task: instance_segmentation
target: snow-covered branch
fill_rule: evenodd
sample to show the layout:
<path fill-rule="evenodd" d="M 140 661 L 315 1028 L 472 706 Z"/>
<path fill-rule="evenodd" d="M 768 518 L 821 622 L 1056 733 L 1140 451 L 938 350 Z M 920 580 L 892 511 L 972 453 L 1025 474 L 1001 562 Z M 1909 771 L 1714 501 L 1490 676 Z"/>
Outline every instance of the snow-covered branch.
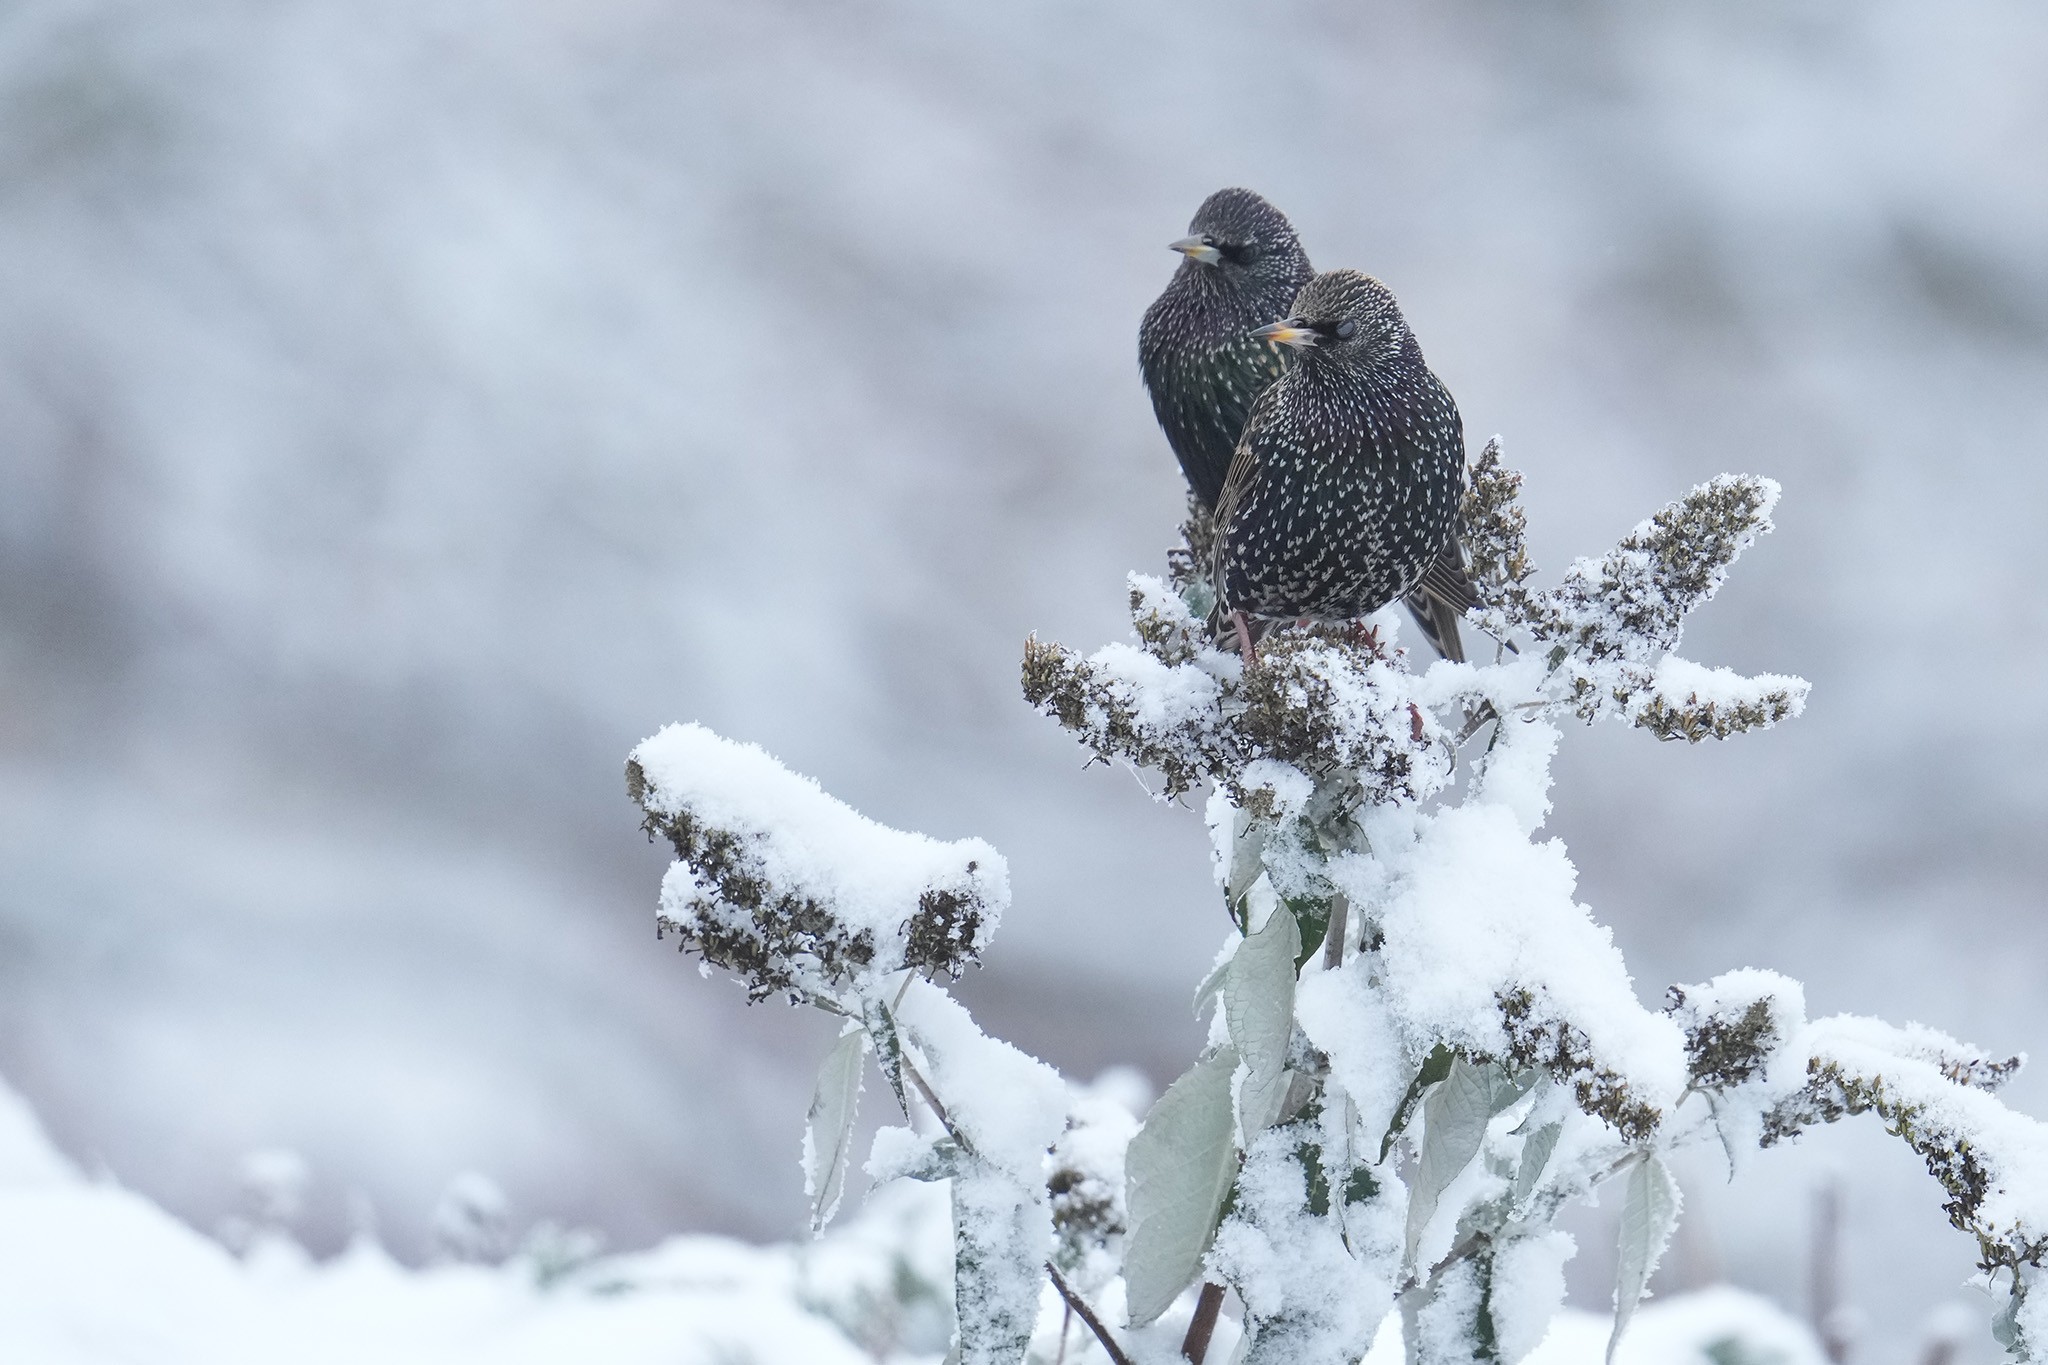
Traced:
<path fill-rule="evenodd" d="M 1730 1160 L 1839 1118 L 1871 1112 L 1922 1157 L 2009 1299 L 1996 1330 L 2019 1359 L 2048 1358 L 2048 1292 L 2032 1293 L 2048 1250 L 2048 1131 L 1992 1094 L 2019 1065 L 1924 1029 L 1842 1018 L 1809 1022 L 1798 983 L 1751 968 L 1669 991 L 1663 1009 L 1646 1008 L 1609 933 L 1576 898 L 1576 874 L 1561 842 L 1539 838 L 1562 721 L 1618 719 L 1663 739 L 1725 738 L 1797 716 L 1808 688 L 1796 677 L 1743 677 L 1677 656 L 1685 617 L 1714 597 L 1740 552 L 1769 528 L 1775 483 L 1727 475 L 1694 489 L 1546 589 L 1535 584 L 1515 475 L 1491 442 L 1471 475 L 1464 531 L 1481 603 L 1473 624 L 1500 644 L 1492 661 L 1412 669 L 1390 616 L 1365 627 L 1278 626 L 1249 665 L 1211 639 L 1197 517 L 1165 580 L 1131 576 L 1133 640 L 1086 655 L 1033 638 L 1024 648 L 1024 695 L 1102 759 L 1157 773 L 1167 799 L 1207 786 L 1213 867 L 1229 929 L 1196 1007 L 1211 1014 L 1209 1044 L 1134 1130 L 1127 1116 L 1068 1093 L 1047 1067 L 982 1034 L 938 984 L 977 959 L 1008 900 L 1003 861 L 978 840 L 947 844 L 874 826 L 755 750 L 676 726 L 636 749 L 628 780 L 652 831 L 678 851 L 662 893 L 661 923 L 760 997 L 782 991 L 849 1020 L 822 1072 L 804 1150 L 820 1225 L 838 1199 L 863 1060 L 872 1055 L 907 1114 L 920 1094 L 936 1123 L 882 1130 L 866 1169 L 875 1177 L 950 1181 L 955 1209 L 957 1346 L 963 1362 L 1014 1365 L 1026 1351 L 1049 1264 L 1072 1302 L 1122 1306 L 1125 1332 L 1154 1348 L 1205 1279 L 1237 1291 L 1244 1362 L 1349 1365 L 1393 1310 L 1415 1365 L 1518 1360 L 1539 1343 L 1560 1302 L 1572 1240 L 1553 1226 L 1559 1212 L 1611 1180 L 1623 1187 L 1614 1326 L 1625 1329 L 1681 1214 L 1668 1156 L 1687 1144 L 1718 1141 Z"/>

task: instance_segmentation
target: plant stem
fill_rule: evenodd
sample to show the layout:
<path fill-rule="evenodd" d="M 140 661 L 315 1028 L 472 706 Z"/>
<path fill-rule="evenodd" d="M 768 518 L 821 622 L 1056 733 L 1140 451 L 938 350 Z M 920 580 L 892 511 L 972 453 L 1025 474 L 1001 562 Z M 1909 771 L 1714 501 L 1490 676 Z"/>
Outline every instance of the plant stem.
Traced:
<path fill-rule="evenodd" d="M 1197 1304 L 1182 1345 L 1182 1355 L 1192 1365 L 1201 1365 L 1211 1341 L 1225 1293 L 1224 1286 L 1215 1282 L 1204 1282 Z"/>
<path fill-rule="evenodd" d="M 1132 1365 L 1130 1359 L 1085 1301 L 1070 1287 L 1053 1263 L 1047 1262 L 1045 1267 L 1052 1283 L 1072 1312 L 1088 1326 L 1115 1365 Z"/>
<path fill-rule="evenodd" d="M 1326 970 L 1334 970 L 1343 964 L 1344 941 L 1348 926 L 1348 898 L 1340 891 L 1333 894 L 1327 925 L 1324 949 L 1324 966 Z"/>
<path fill-rule="evenodd" d="M 948 1134 L 965 1147 L 970 1146 L 954 1126 L 946 1109 L 927 1082 L 905 1056 L 903 1072 L 909 1077 L 917 1091 L 931 1109 L 934 1115 Z"/>

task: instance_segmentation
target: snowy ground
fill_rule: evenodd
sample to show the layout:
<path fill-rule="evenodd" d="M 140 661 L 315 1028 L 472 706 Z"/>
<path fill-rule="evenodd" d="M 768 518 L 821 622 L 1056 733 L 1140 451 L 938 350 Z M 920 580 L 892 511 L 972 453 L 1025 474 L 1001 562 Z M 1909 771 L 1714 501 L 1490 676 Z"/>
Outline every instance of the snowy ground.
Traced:
<path fill-rule="evenodd" d="M 287 1238 L 259 1239 L 239 1258 L 130 1189 L 84 1177 L 48 1144 L 27 1106 L 0 1087 L 0 1359 L 31 1365 L 345 1365 L 540 1365 L 601 1360 L 610 1365 L 873 1365 L 879 1361 L 935 1361 L 945 1352 L 944 1279 L 949 1243 L 943 1195 L 921 1187 L 901 1188 L 819 1242 L 761 1248 L 717 1237 L 676 1237 L 647 1252 L 552 1266 L 523 1253 L 497 1265 L 451 1264 L 409 1270 L 364 1236 L 330 1260 L 315 1262 Z M 1626 1365 L 1817 1365 L 1824 1358 L 1805 1329 L 1764 1300 L 1727 1288 L 1654 1303 L 1640 1314 L 1616 1359 Z M 1592 1314 L 1566 1313 L 1528 1365 L 1592 1365 L 1603 1358 L 1606 1323 Z M 1049 1293 L 1035 1358 L 1056 1353 L 1061 1317 Z M 1388 1328 L 1367 1360 L 1369 1365 L 1400 1360 L 1398 1327 Z M 1076 1335 L 1065 1359 L 1087 1365 L 1107 1358 Z M 1220 1360 L 1231 1342 L 1227 1323 L 1216 1344 Z M 1168 1330 L 1150 1345 L 1172 1353 Z"/>

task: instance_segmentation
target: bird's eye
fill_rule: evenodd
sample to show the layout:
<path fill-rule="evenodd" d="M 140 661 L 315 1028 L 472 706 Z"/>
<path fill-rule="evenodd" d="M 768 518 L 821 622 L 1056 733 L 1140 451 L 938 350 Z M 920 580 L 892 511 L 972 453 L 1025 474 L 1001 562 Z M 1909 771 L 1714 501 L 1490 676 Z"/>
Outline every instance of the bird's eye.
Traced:
<path fill-rule="evenodd" d="M 1220 242 L 1214 244 L 1222 256 L 1234 263 L 1241 265 L 1249 262 L 1254 256 L 1253 248 L 1248 244 Z"/>
<path fill-rule="evenodd" d="M 1339 340 L 1349 340 L 1356 334 L 1357 328 L 1356 321 L 1349 319 L 1345 319 L 1336 326 L 1334 333 Z"/>

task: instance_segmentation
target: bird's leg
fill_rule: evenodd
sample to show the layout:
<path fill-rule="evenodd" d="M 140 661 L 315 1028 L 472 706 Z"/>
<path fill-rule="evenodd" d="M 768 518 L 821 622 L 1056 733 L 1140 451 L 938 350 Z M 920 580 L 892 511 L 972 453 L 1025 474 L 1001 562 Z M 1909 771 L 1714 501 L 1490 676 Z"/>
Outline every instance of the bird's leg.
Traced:
<path fill-rule="evenodd" d="M 1237 630 L 1242 657 L 1248 669 L 1256 664 L 1256 654 L 1248 621 L 1242 610 L 1232 610 L 1231 617 Z"/>

